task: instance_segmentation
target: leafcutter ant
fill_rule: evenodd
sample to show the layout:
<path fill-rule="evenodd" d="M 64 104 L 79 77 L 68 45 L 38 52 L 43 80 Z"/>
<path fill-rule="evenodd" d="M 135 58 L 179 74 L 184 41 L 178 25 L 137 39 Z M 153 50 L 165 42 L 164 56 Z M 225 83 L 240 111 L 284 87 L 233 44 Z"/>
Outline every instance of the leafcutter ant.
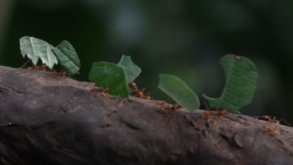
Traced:
<path fill-rule="evenodd" d="M 70 77 L 70 74 L 67 72 L 66 71 L 62 71 L 59 73 L 55 71 L 53 71 L 52 73 L 51 71 L 51 76 L 56 77 L 56 76 L 63 77 Z"/>
<path fill-rule="evenodd" d="M 108 93 L 108 89 L 106 88 L 101 88 L 95 87 L 91 89 L 90 92 L 95 95 L 93 96 L 96 97 L 96 94 L 97 92 L 102 93 L 106 93 L 107 94 Z"/>
<path fill-rule="evenodd" d="M 257 119 L 261 119 L 272 123 L 279 124 L 280 124 L 280 120 L 281 121 L 285 122 L 288 126 L 292 127 L 285 119 L 277 120 L 276 117 L 271 118 L 271 117 L 267 115 L 264 115 L 259 117 L 255 118 Z"/>
<path fill-rule="evenodd" d="M 156 104 L 161 106 L 159 110 L 159 113 L 164 113 L 165 111 L 165 106 L 166 102 L 164 101 L 157 101 Z"/>
<path fill-rule="evenodd" d="M 164 101 L 157 101 L 157 103 L 156 104 L 161 106 L 159 110 L 160 113 L 164 113 L 167 109 L 168 110 L 172 112 L 176 112 L 174 111 L 177 110 L 181 108 L 182 107 L 178 104 L 174 104 L 172 107 L 169 107 L 169 103 L 167 108 L 166 106 L 165 108 L 165 106 L 167 103 Z"/>
<path fill-rule="evenodd" d="M 108 93 L 108 89 L 106 88 L 99 88 L 95 87 L 91 89 L 90 92 L 93 93 L 100 92 L 104 93 Z"/>
<path fill-rule="evenodd" d="M 51 69 L 49 68 L 48 67 L 48 66 L 44 64 L 41 65 L 37 66 L 39 65 L 34 65 L 30 67 L 26 68 L 29 69 L 35 70 L 46 71 Z M 31 60 L 30 58 L 26 63 L 21 66 L 22 69 L 30 60 L 31 62 Z"/>
<path fill-rule="evenodd" d="M 47 71 L 48 70 L 48 66 L 47 66 L 44 64 L 43 64 L 39 66 L 35 65 L 37 66 L 28 67 L 28 69 L 38 70 L 43 71 Z"/>
<path fill-rule="evenodd" d="M 144 88 L 140 90 L 138 89 L 135 82 L 131 82 L 130 84 L 129 82 L 130 92 L 135 92 L 136 93 L 136 97 L 137 96 L 144 99 L 151 100 L 151 98 L 148 94 L 148 96 L 144 95 L 144 92 L 145 88 Z"/>
<path fill-rule="evenodd" d="M 272 129 L 266 125 L 264 125 L 263 128 L 267 130 L 269 132 L 276 136 L 277 135 L 278 135 L 277 131 Z"/>
<path fill-rule="evenodd" d="M 210 116 L 215 116 L 220 117 L 228 114 L 229 113 L 226 109 L 220 110 L 222 111 L 218 111 L 216 110 L 215 112 L 211 111 L 205 101 L 204 103 L 205 105 L 208 110 L 204 113 L 204 117 L 206 117 L 206 118 Z"/>
<path fill-rule="evenodd" d="M 178 104 L 174 104 L 169 110 L 172 112 L 174 112 L 176 110 L 180 109 L 182 107 Z"/>

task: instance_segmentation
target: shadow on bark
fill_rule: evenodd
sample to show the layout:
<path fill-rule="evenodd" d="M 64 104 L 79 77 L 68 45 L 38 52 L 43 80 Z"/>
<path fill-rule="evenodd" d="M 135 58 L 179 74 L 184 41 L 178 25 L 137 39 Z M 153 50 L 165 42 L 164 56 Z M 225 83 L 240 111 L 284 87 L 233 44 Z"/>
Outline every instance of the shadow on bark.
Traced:
<path fill-rule="evenodd" d="M 93 85 L 87 82 L 80 82 L 67 78 L 53 77 L 47 72 L 23 69 L 17 69 L 0 66 L 0 162 L 4 165 L 70 165 L 74 164 L 91 165 L 227 165 L 255 165 L 262 164 L 275 165 L 279 164 L 286 165 L 293 165 L 292 135 L 293 129 L 289 127 L 255 119 L 244 115 L 237 115 L 229 114 L 220 118 L 211 116 L 207 118 L 203 116 L 204 111 L 200 110 L 190 113 L 181 109 L 174 113 L 158 113 L 159 107 L 155 101 L 145 100 L 133 97 L 123 99 L 102 93 L 94 95 L 89 92 Z M 265 125 L 277 131 L 278 135 L 274 135 L 262 127 Z"/>

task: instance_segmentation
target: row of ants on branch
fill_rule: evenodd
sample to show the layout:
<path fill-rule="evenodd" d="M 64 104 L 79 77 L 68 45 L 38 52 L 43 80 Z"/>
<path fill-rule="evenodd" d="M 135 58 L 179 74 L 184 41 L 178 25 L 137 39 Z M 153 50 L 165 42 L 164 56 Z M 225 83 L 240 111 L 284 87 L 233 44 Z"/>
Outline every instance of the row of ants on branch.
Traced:
<path fill-rule="evenodd" d="M 165 101 L 162 101 L 160 100 L 156 102 L 156 104 L 161 106 L 158 112 L 161 113 L 163 113 L 167 111 L 174 112 L 182 107 L 178 104 L 174 104 L 174 105 L 170 107 L 169 105 L 170 104 Z M 202 102 L 205 104 L 207 111 L 202 115 L 206 118 L 210 117 L 211 116 L 220 117 L 228 114 L 229 112 L 225 109 L 218 111 L 219 110 L 213 111 L 211 111 L 206 103 L 207 102 Z M 140 98 L 149 100 L 152 98 L 148 95 L 149 96 L 144 95 L 144 91 L 146 89 L 144 88 L 141 90 L 139 90 L 134 82 L 131 82 L 130 84 L 129 82 L 130 92 L 135 92 L 136 94 L 136 96 L 140 97 Z M 256 119 L 266 120 L 264 121 L 266 121 L 277 124 L 280 124 L 280 121 L 283 121 L 288 125 L 292 127 L 288 122 L 283 119 L 281 120 L 277 120 L 275 117 L 271 118 L 271 117 L 267 115 L 262 115 L 264 116 L 256 117 Z M 271 133 L 276 136 L 278 134 L 276 130 L 272 129 L 266 125 L 264 125 L 263 128 L 267 131 Z"/>
<path fill-rule="evenodd" d="M 30 69 L 42 71 L 52 71 L 50 76 L 69 77 L 70 75 L 68 72 L 64 71 L 59 72 L 59 73 L 51 69 L 47 66 L 47 65 L 43 64 L 42 65 L 29 67 L 26 69 Z M 169 106 L 170 104 L 165 101 L 164 101 L 159 100 L 155 103 L 161 107 L 158 111 L 160 113 L 164 113 L 168 111 L 171 112 L 175 112 L 175 110 L 182 108 L 179 104 L 175 104 L 171 106 Z M 139 90 L 135 82 L 131 82 L 130 84 L 129 82 L 130 93 L 134 93 L 139 97 L 143 99 L 150 100 L 152 99 L 150 95 L 145 95 L 144 92 L 145 88 Z M 220 117 L 228 114 L 229 112 L 228 111 L 224 109 L 220 111 L 216 110 L 217 111 L 211 111 L 206 103 L 204 101 L 205 107 L 206 105 L 207 111 L 202 115 L 207 118 L 211 116 L 213 116 Z M 280 124 L 280 120 L 286 123 L 287 125 L 292 127 L 285 119 L 277 120 L 274 116 L 273 118 L 267 115 L 262 115 L 264 116 L 256 117 L 256 119 L 259 119 L 264 120 L 276 124 Z M 108 89 L 104 88 L 93 87 L 90 91 L 93 94 L 98 93 L 96 92 L 103 93 L 108 93 Z M 274 135 L 277 135 L 277 131 L 274 130 L 270 128 L 266 125 L 262 127 Z M 27 62 L 21 67 L 22 69 Z"/>
<path fill-rule="evenodd" d="M 160 113 L 164 113 L 167 111 L 174 112 L 179 109 L 182 108 L 179 104 L 175 104 L 171 106 L 165 101 L 158 100 L 156 103 L 157 105 L 161 106 L 159 110 L 157 111 Z M 145 88 L 139 90 L 135 82 L 131 82 L 130 84 L 129 82 L 130 92 L 131 93 L 133 92 L 137 94 L 135 95 L 143 99 L 151 100 L 151 98 L 149 94 L 148 95 L 144 95 L 144 92 Z M 213 111 L 211 111 L 206 103 L 207 102 L 202 102 L 205 104 L 207 111 L 202 115 L 207 118 L 211 116 L 213 116 L 220 117 L 228 114 L 229 112 L 225 109 L 218 111 L 219 110 Z M 262 115 L 264 116 L 256 117 L 256 119 L 266 120 L 264 121 L 266 121 L 277 124 L 280 124 L 280 121 L 283 121 L 288 125 L 292 127 L 287 121 L 283 119 L 281 120 L 277 120 L 275 117 L 271 118 L 271 117 L 267 115 Z M 104 88 L 96 88 L 96 87 L 91 89 L 91 93 L 99 92 L 108 93 L 108 90 Z M 274 132 L 266 126 L 267 127 L 263 127 L 271 132 Z"/>
<path fill-rule="evenodd" d="M 36 65 L 26 68 L 29 69 L 43 71 L 51 71 L 51 76 L 56 77 L 70 77 L 70 74 L 69 73 L 65 71 L 57 72 L 54 70 L 49 68 L 47 65 L 43 64 L 41 65 Z M 21 67 L 22 68 L 23 68 L 27 62 Z M 28 63 L 30 61 L 29 59 Z"/>
<path fill-rule="evenodd" d="M 140 90 L 138 88 L 135 82 L 131 82 L 130 84 L 129 82 L 130 92 L 131 93 L 133 92 L 137 94 L 135 95 L 143 99 L 151 100 L 151 98 L 149 94 L 148 95 L 144 95 L 144 92 L 145 88 L 144 88 Z M 169 107 L 169 104 L 167 102 L 163 101 L 157 101 L 157 105 L 160 105 L 161 106 L 159 110 L 159 113 L 163 113 L 167 111 L 174 112 L 174 111 L 179 109 L 182 107 L 178 104 L 174 104 L 173 106 Z M 167 104 L 167 108 L 166 106 Z"/>

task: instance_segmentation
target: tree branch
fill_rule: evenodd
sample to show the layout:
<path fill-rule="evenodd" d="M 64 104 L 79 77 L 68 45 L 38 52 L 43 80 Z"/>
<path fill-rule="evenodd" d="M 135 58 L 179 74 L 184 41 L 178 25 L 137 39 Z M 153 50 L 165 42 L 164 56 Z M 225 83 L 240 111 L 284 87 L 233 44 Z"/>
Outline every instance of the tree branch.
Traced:
<path fill-rule="evenodd" d="M 134 97 L 123 99 L 102 93 L 91 94 L 90 90 L 94 85 L 87 82 L 79 82 L 69 78 L 53 77 L 47 72 L 24 69 L 17 69 L 0 66 L 0 163 L 6 165 L 18 164 L 31 165 L 41 164 L 46 165 L 67 165 L 77 164 L 90 165 L 94 164 L 109 165 L 149 165 L 154 164 L 191 165 L 253 165 L 262 164 L 275 165 L 279 164 L 286 165 L 293 165 L 292 139 L 293 129 L 289 127 L 258 120 L 244 115 L 236 115 L 230 114 L 220 117 L 204 117 L 204 111 L 200 110 L 190 113 L 181 109 L 175 112 L 158 113 L 160 106 L 156 105 L 156 101 L 146 100 Z M 263 127 L 265 125 L 279 134 L 275 135 Z"/>

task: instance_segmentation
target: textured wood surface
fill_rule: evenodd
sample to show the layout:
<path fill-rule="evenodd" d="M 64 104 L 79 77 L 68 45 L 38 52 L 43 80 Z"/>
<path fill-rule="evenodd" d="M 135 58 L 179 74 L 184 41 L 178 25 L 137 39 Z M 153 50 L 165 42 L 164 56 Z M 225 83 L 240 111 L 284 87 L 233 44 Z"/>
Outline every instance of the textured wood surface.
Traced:
<path fill-rule="evenodd" d="M 293 129 L 289 127 L 255 119 L 244 115 L 237 115 L 229 114 L 219 118 L 214 116 L 204 117 L 204 111 L 200 110 L 190 113 L 181 109 L 173 113 L 158 113 L 160 106 L 156 105 L 156 101 L 148 100 L 132 97 L 128 99 L 122 99 L 102 93 L 91 94 L 90 90 L 94 85 L 87 82 L 79 82 L 68 78 L 52 77 L 49 72 L 12 68 L 0 66 L 0 164 L 7 165 L 16 165 L 20 164 L 29 165 L 71 165 L 75 164 L 92 165 L 178 165 L 284 165 L 293 165 Z M 279 135 L 274 135 L 262 127 L 265 125 L 276 131 Z"/>

